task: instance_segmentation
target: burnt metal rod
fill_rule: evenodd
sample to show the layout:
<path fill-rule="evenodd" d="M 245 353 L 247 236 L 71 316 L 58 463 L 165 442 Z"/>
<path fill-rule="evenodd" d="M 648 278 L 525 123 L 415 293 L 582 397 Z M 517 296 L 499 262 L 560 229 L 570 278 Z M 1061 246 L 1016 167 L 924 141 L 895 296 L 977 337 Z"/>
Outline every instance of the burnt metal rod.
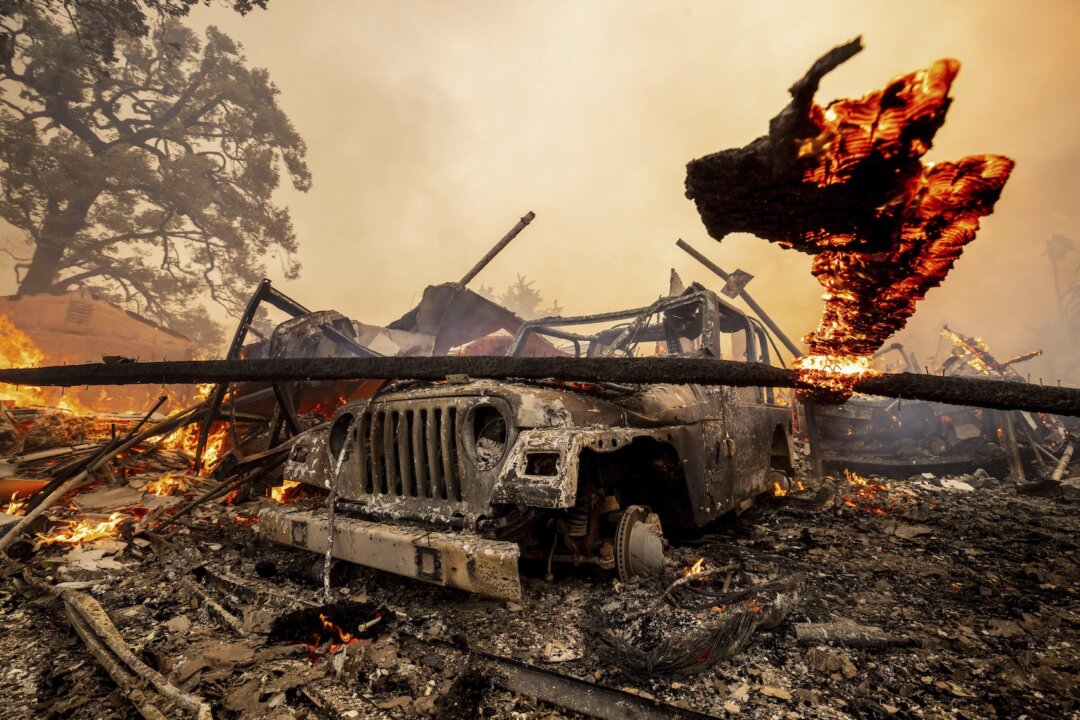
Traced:
<path fill-rule="evenodd" d="M 477 379 L 549 379 L 599 383 L 650 384 L 661 383 L 795 388 L 810 391 L 815 389 L 792 370 L 762 364 L 703 358 L 655 357 L 625 358 L 515 357 L 498 356 L 440 356 L 432 357 L 315 358 L 188 361 L 74 365 L 0 370 L 0 382 L 19 385 L 52 386 L 299 381 L 381 379 L 443 380 L 450 376 L 466 376 Z M 930 401 L 948 404 L 1080 416 L 1080 389 L 1019 382 L 907 373 L 865 376 L 853 383 L 856 392 L 887 397 Z"/>
<path fill-rule="evenodd" d="M 271 281 L 264 277 L 250 298 L 238 323 L 226 356 L 227 360 L 236 360 L 239 356 L 250 324 L 253 320 L 260 304 L 267 295 L 272 295 Z M 229 386 L 228 382 L 218 382 L 209 396 L 209 411 L 203 419 L 198 435 L 193 467 L 193 473 L 198 475 L 202 464 L 202 459 L 213 423 L 217 418 Z"/>
<path fill-rule="evenodd" d="M 497 244 L 482 257 L 470 271 L 466 273 L 458 283 L 459 287 L 464 287 L 489 264 L 491 260 L 507 246 L 535 217 L 535 213 L 530 211 L 504 236 L 499 240 Z"/>
<path fill-rule="evenodd" d="M 467 663 L 477 666 L 474 671 L 491 678 L 497 684 L 507 689 L 582 715 L 600 720 L 720 720 L 716 716 L 591 682 L 470 647 L 463 647 L 440 638 L 430 637 L 421 638 L 407 631 L 401 631 L 407 640 L 405 644 L 421 662 L 437 670 L 445 670 L 448 665 L 444 656 L 449 656 L 459 668 Z M 439 648 L 442 653 L 432 653 L 432 648 Z"/>
<path fill-rule="evenodd" d="M 744 288 L 739 291 L 739 295 L 754 312 L 769 328 L 795 358 L 801 357 L 805 354 L 779 327 L 765 311 Z M 730 280 L 730 275 L 680 238 L 676 244 L 695 259 L 726 282 Z"/>

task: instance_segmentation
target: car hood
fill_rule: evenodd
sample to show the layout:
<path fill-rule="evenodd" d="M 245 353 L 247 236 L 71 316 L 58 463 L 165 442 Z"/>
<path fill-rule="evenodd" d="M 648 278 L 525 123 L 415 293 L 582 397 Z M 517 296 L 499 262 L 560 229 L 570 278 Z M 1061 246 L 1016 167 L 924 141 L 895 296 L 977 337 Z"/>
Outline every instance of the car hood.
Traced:
<path fill-rule="evenodd" d="M 587 426 L 598 425 L 636 427 L 654 427 L 695 422 L 702 419 L 703 401 L 696 386 L 682 385 L 651 385 L 621 389 L 582 383 L 474 380 L 461 383 L 448 382 L 413 384 L 399 388 L 391 388 L 377 396 L 373 404 L 394 403 L 416 399 L 431 399 L 443 397 L 497 397 L 506 401 L 514 412 L 517 428 L 557 427 L 570 424 Z"/>

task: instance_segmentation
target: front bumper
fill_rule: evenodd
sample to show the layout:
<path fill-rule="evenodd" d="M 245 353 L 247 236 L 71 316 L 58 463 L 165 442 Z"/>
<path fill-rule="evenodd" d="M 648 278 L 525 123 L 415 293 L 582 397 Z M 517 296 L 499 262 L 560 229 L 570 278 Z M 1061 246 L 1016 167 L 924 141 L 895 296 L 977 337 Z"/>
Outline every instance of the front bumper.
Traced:
<path fill-rule="evenodd" d="M 416 528 L 364 521 L 339 515 L 335 520 L 333 554 L 335 558 L 435 584 L 466 590 L 492 599 L 521 603 L 521 590 L 517 564 L 520 551 L 516 543 L 484 539 L 472 534 L 431 532 Z M 259 512 L 259 531 L 264 537 L 284 544 L 322 554 L 326 553 L 330 531 L 327 511 L 283 506 L 266 508 Z"/>

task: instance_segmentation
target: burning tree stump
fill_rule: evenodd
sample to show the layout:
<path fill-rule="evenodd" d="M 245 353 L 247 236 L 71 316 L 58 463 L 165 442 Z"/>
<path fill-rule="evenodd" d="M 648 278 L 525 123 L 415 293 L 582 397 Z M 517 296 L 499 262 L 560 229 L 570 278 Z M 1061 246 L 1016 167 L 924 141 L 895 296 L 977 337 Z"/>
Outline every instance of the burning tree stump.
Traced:
<path fill-rule="evenodd" d="M 812 100 L 823 76 L 863 49 L 860 38 L 827 52 L 790 90 L 793 101 L 770 122 L 769 133 L 742 148 L 728 149 L 688 163 L 685 194 L 693 200 L 710 235 L 718 240 L 733 232 L 746 232 L 813 255 L 812 272 L 825 289 L 826 302 L 818 328 L 807 337 L 810 354 L 799 362 L 806 379 L 837 400 L 849 396 L 854 378 L 869 371 L 870 358 L 889 336 L 901 329 L 927 291 L 941 283 L 979 227 L 979 218 L 991 213 L 1014 164 L 1011 159 L 997 155 L 968 156 L 956 162 L 922 163 L 952 101 L 947 95 L 960 66 L 954 59 L 938 60 L 928 68 L 893 78 L 886 87 L 856 99 L 839 99 L 822 108 Z"/>

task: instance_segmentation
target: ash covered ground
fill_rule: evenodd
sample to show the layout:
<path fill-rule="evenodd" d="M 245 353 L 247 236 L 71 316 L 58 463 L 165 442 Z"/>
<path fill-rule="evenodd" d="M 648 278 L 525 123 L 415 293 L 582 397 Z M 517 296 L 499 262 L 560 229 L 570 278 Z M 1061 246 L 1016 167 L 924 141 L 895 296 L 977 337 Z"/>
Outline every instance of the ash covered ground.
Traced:
<path fill-rule="evenodd" d="M 89 593 L 101 604 L 137 656 L 181 689 L 205 699 L 219 718 L 581 717 L 564 708 L 509 689 L 491 661 L 503 658 L 654 701 L 653 708 L 752 718 L 1055 718 L 1075 716 L 1080 708 L 1080 607 L 1077 602 L 1078 492 L 1070 481 L 1039 494 L 1022 494 L 1011 484 L 980 474 L 951 478 L 919 476 L 901 481 L 842 476 L 760 501 L 753 509 L 669 550 L 669 576 L 626 583 L 586 569 L 558 569 L 550 582 L 539 568 L 525 567 L 524 604 L 517 608 L 359 567 L 335 566 L 332 607 L 324 607 L 320 557 L 265 541 L 248 522 L 267 497 L 231 505 L 218 501 L 199 509 L 174 531 L 133 538 L 123 535 L 74 546 L 44 545 L 21 567 L 10 567 L 0 588 L 4 632 L 0 647 L 5 718 L 134 718 L 137 712 L 76 636 L 60 602 L 33 585 L 42 582 Z M 357 636 L 353 641 L 281 620 L 303 612 L 327 615 Z M 702 652 L 700 643 L 739 618 L 749 618 L 727 659 L 722 641 Z M 815 640 L 814 631 L 852 630 L 850 638 Z M 138 493 L 146 479 L 134 474 L 121 488 Z M 703 572 L 689 579 L 683 575 L 701 557 Z M 759 622 L 773 612 L 780 624 Z"/>

